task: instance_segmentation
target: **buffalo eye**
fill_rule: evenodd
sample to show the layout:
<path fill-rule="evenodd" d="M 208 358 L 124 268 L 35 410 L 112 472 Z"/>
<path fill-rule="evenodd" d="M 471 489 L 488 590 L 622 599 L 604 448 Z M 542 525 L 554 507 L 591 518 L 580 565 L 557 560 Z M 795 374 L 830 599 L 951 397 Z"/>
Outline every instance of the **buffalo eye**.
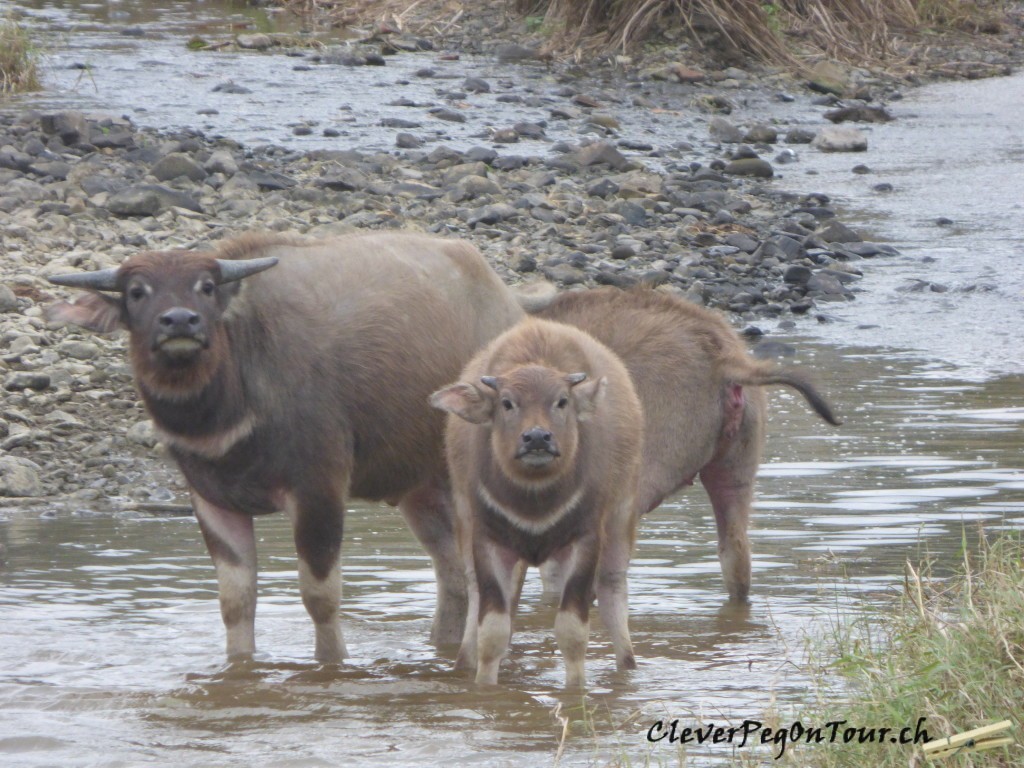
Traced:
<path fill-rule="evenodd" d="M 514 405 L 511 400 L 507 398 L 503 398 L 501 402 L 502 402 L 502 406 L 506 411 L 510 411 L 514 409 Z"/>
<path fill-rule="evenodd" d="M 556 407 L 560 409 L 565 409 L 569 402 L 567 397 L 563 396 L 556 402 Z"/>
<path fill-rule="evenodd" d="M 137 284 L 129 287 L 128 294 L 129 298 L 134 301 L 140 301 L 146 296 L 147 292 L 144 286 Z"/>
<path fill-rule="evenodd" d="M 211 280 L 206 280 L 201 283 L 200 289 L 203 294 L 207 296 L 211 296 L 215 293 L 216 287 L 215 283 Z"/>

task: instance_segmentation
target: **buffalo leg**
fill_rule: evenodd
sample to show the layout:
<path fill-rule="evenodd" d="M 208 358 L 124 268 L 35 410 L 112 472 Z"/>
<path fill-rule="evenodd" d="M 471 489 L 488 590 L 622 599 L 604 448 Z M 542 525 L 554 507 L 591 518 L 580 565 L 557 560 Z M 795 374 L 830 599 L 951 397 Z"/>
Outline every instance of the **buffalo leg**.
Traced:
<path fill-rule="evenodd" d="M 633 508 L 631 500 L 615 511 L 605 525 L 606 534 L 598 568 L 596 593 L 600 615 L 613 643 L 617 667 L 620 671 L 637 668 L 628 627 L 628 589 L 627 572 L 632 553 L 635 528 Z"/>
<path fill-rule="evenodd" d="M 466 621 L 468 600 L 465 570 L 456 542 L 454 511 L 449 490 L 446 484 L 435 481 L 419 487 L 405 495 L 399 502 L 399 508 L 414 534 L 431 558 L 437 582 L 437 605 L 431 632 L 431 642 L 438 646 L 456 645 L 462 636 Z"/>
<path fill-rule="evenodd" d="M 340 494 L 327 490 L 304 489 L 287 498 L 285 507 L 292 524 L 298 558 L 299 585 L 303 603 L 314 624 L 315 632 L 315 659 L 325 663 L 339 663 L 347 654 L 340 623 L 339 608 L 342 595 L 342 577 L 340 567 L 340 556 L 343 531 L 344 502 Z"/>
<path fill-rule="evenodd" d="M 555 600 L 560 596 L 564 588 L 565 574 L 563 563 L 559 560 L 555 558 L 550 558 L 540 565 L 540 570 L 542 585 L 542 593 L 545 600 Z"/>
<path fill-rule="evenodd" d="M 731 601 L 744 604 L 748 599 L 751 579 L 751 558 L 748 529 L 751 512 L 755 479 L 759 463 L 763 429 L 763 421 L 759 414 L 763 411 L 763 396 L 755 390 L 748 399 L 741 419 L 735 419 L 735 434 L 727 435 L 715 458 L 701 470 L 700 477 L 713 506 L 718 536 L 718 550 L 724 579 Z"/>
<path fill-rule="evenodd" d="M 555 622 L 556 639 L 566 667 L 566 688 L 582 688 L 586 685 L 584 663 L 589 640 L 589 616 L 594 590 L 594 581 L 600 552 L 597 537 L 588 537 L 573 544 L 568 572 Z"/>
<path fill-rule="evenodd" d="M 257 564 L 253 520 L 251 516 L 213 505 L 193 491 L 192 502 L 198 522 L 217 574 L 220 609 L 226 632 L 226 651 L 229 659 L 248 658 L 255 652 L 254 625 L 255 616 Z"/>
<path fill-rule="evenodd" d="M 514 553 L 492 542 L 474 541 L 474 565 L 477 582 L 477 610 L 478 614 L 476 634 L 477 658 L 476 682 L 496 685 L 499 665 L 506 654 L 511 636 L 511 604 L 520 558 Z"/>

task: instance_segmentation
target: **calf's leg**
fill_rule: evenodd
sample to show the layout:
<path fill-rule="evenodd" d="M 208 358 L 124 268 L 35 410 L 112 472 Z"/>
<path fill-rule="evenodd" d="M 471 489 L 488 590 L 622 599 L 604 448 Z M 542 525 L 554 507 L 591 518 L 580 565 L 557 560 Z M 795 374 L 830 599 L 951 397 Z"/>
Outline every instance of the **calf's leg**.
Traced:
<path fill-rule="evenodd" d="M 253 518 L 248 515 L 211 504 L 193 491 L 191 495 L 194 511 L 217 574 L 220 609 L 226 632 L 226 652 L 229 659 L 250 658 L 255 651 L 254 630 L 257 568 Z"/>
<path fill-rule="evenodd" d="M 566 688 L 585 688 L 585 674 L 584 663 L 589 640 L 589 614 L 594 592 L 594 580 L 600 553 L 597 538 L 590 536 L 572 545 L 573 551 L 567 576 L 555 622 L 556 639 L 566 667 Z"/>
<path fill-rule="evenodd" d="M 476 633 L 477 659 L 476 682 L 496 685 L 499 666 L 507 651 L 511 635 L 511 605 L 520 558 L 509 550 L 495 543 L 476 538 L 474 542 L 474 566 L 477 582 L 478 617 Z"/>
<path fill-rule="evenodd" d="M 597 573 L 597 586 L 596 591 L 599 611 L 603 622 L 610 635 L 615 653 L 617 667 L 620 671 L 637 668 L 628 627 L 628 590 L 627 573 L 634 543 L 635 529 L 633 503 L 631 499 L 612 512 L 605 524 L 605 537 Z"/>

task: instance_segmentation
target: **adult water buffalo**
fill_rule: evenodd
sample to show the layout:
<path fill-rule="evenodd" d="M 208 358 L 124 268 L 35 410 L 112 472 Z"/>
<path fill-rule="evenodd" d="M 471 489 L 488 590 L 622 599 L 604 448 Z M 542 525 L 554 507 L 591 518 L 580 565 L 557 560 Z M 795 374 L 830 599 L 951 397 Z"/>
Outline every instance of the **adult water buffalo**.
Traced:
<path fill-rule="evenodd" d="M 346 497 L 396 502 L 434 561 L 440 597 L 432 635 L 436 643 L 457 642 L 462 634 L 466 601 L 465 582 L 455 544 L 442 444 L 443 416 L 427 404 L 430 393 L 456 378 L 472 354 L 523 316 L 517 301 L 472 245 L 410 233 L 369 233 L 310 243 L 283 236 L 242 236 L 211 251 L 146 252 L 131 257 L 117 268 L 50 278 L 55 284 L 93 289 L 74 302 L 50 307 L 48 317 L 105 333 L 123 327 L 130 332 L 130 355 L 138 389 L 161 437 L 186 477 L 201 530 L 216 568 L 229 658 L 253 654 L 257 572 L 253 517 L 283 509 L 291 518 L 299 561 L 300 591 L 316 630 L 315 658 L 332 663 L 345 657 L 345 647 L 338 617 L 341 588 L 339 561 Z"/>
<path fill-rule="evenodd" d="M 717 526 L 719 555 L 726 587 L 732 602 L 746 602 L 749 593 L 751 568 L 748 529 L 755 479 L 764 440 L 764 423 L 767 406 L 763 386 L 777 384 L 794 387 L 823 419 L 836 426 L 840 423 L 825 400 L 801 372 L 751 358 L 737 332 L 719 314 L 658 291 L 647 289 L 623 291 L 612 287 L 556 295 L 539 295 L 530 310 L 536 316 L 577 326 L 603 343 L 620 357 L 633 377 L 645 416 L 644 446 L 637 500 L 637 514 L 649 513 L 671 494 L 693 483 L 698 474 L 711 500 Z M 547 578 L 557 592 L 558 574 L 549 571 Z"/>

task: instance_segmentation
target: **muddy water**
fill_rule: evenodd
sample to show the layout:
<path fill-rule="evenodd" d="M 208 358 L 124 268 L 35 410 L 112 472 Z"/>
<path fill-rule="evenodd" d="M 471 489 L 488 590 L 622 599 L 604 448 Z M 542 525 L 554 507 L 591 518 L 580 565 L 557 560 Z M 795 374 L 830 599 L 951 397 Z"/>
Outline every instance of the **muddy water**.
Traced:
<path fill-rule="evenodd" d="M 622 757 L 675 761 L 671 747 L 646 745 L 643 735 L 654 719 L 670 714 L 688 724 L 759 717 L 774 704 L 806 701 L 808 683 L 799 669 L 805 634 L 821 632 L 833 611 L 880 605 L 901 579 L 903 560 L 934 553 L 944 571 L 955 563 L 963 532 L 1024 528 L 1024 467 L 1021 456 L 1024 391 L 1019 373 L 1019 271 L 1007 268 L 1020 254 L 1012 187 L 1019 135 L 993 128 L 961 137 L 969 93 L 993 107 L 986 122 L 1013 111 L 997 99 L 1013 91 L 1004 80 L 923 92 L 896 108 L 912 119 L 873 129 L 872 153 L 862 158 L 815 156 L 808 150 L 777 184 L 830 191 L 863 228 L 902 247 L 904 257 L 865 266 L 867 291 L 851 304 L 826 308 L 837 320 L 792 341 L 847 419 L 842 429 L 827 428 L 790 395 L 776 394 L 755 522 L 755 598 L 747 615 L 723 611 L 713 520 L 699 488 L 664 505 L 644 521 L 631 576 L 632 624 L 640 668 L 630 675 L 615 674 L 607 639 L 598 627 L 589 658 L 591 731 L 576 726 L 567 742 L 562 764 L 583 765 Z M 284 518 L 260 519 L 259 657 L 250 665 L 225 668 L 214 578 L 194 521 L 123 514 L 59 504 L 40 508 L 0 507 L 0 766 L 112 766 L 543 765 L 552 763 L 562 730 L 553 706 L 578 719 L 580 699 L 558 693 L 562 672 L 536 579 L 529 581 L 512 653 L 499 690 L 481 690 L 455 674 L 426 642 L 434 598 L 430 565 L 392 509 L 356 505 L 349 516 L 345 548 L 345 624 L 352 659 L 341 669 L 311 663 L 312 631 L 296 590 L 296 566 Z M 433 100 L 438 82 L 415 84 L 412 71 L 436 60 L 407 57 L 382 72 L 322 67 L 297 72 L 286 57 L 185 54 L 182 41 L 190 34 L 226 34 L 233 24 L 269 25 L 240 6 L 209 3 L 20 3 L 57 32 L 50 59 L 51 90 L 32 104 L 130 112 L 142 125 L 203 127 L 248 142 L 285 141 L 296 147 L 323 146 L 323 136 L 292 137 L 288 123 L 318 120 L 349 132 L 331 144 L 388 146 L 395 131 L 373 131 L 383 113 L 376 86 L 405 78 Z M 216 82 L 245 79 L 259 88 L 237 101 L 210 92 Z M 479 143 L 473 128 L 444 125 L 434 137 L 454 145 Z M 914 278 L 949 284 L 953 292 L 908 294 L 897 289 Z M 371 115 L 341 101 L 368 92 L 378 111 Z M 513 116 L 493 96 L 482 102 L 501 126 Z M 698 750 L 698 762 L 729 761 L 727 746 Z M 550 86 L 542 70 L 523 69 L 525 88 Z M 1000 138 L 967 158 L 954 152 L 987 136 Z M 862 160 L 875 167 L 874 177 L 852 177 L 847 166 Z M 868 182 L 892 181 L 896 191 L 887 197 L 872 194 Z M 931 226 L 939 214 L 955 219 L 950 229 Z M 968 168 L 976 192 L 964 194 L 963 169 Z M 120 35 L 124 25 L 142 29 L 143 37 Z M 216 104 L 220 114 L 198 116 L 196 110 Z M 995 283 L 995 288 L 967 291 L 974 283 Z M 473 75 L 497 72 L 485 61 Z"/>
<path fill-rule="evenodd" d="M 356 505 L 349 517 L 345 549 L 345 622 L 352 659 L 343 668 L 325 668 L 310 661 L 312 633 L 296 589 L 296 566 L 284 518 L 258 521 L 261 565 L 257 660 L 249 666 L 225 668 L 214 580 L 194 520 L 108 514 L 58 505 L 47 510 L 0 509 L 4 565 L 0 569 L 0 764 L 21 766 L 250 765 L 543 765 L 551 762 L 562 728 L 550 712 L 555 703 L 578 708 L 580 699 L 558 693 L 562 671 L 536 578 L 531 578 L 501 690 L 482 690 L 448 670 L 451 662 L 426 644 L 434 595 L 430 566 L 394 510 Z M 837 431 L 819 423 L 792 395 L 776 394 L 755 529 L 755 597 L 748 616 L 723 612 L 712 516 L 699 488 L 671 501 L 644 520 L 631 577 L 632 627 L 640 668 L 629 676 L 615 673 L 608 639 L 598 627 L 589 657 L 594 734 L 578 728 L 566 744 L 565 765 L 648 754 L 643 734 L 655 718 L 670 714 L 692 723 L 757 718 L 772 704 L 805 701 L 807 684 L 799 668 L 805 633 L 819 631 L 838 606 L 876 605 L 898 583 L 905 558 L 934 553 L 946 567 L 955 562 L 963 531 L 1024 529 L 1024 470 L 1020 458 L 1024 400 L 1019 378 L 970 385 L 889 353 L 825 347 L 798 340 L 805 363 L 817 369 L 848 423 Z M 729 759 L 726 746 L 697 752 L 705 759 Z M 674 760 L 671 749 L 658 747 L 652 755 Z"/>
<path fill-rule="evenodd" d="M 843 219 L 872 238 L 898 246 L 901 256 L 862 263 L 865 276 L 856 302 L 822 307 L 836 321 L 816 331 L 819 337 L 836 342 L 919 350 L 924 358 L 953 363 L 966 378 L 985 378 L 997 373 L 1024 373 L 1024 241 L 1019 230 L 1024 207 L 1024 98 L 1024 74 L 969 83 L 943 83 L 916 91 L 889 106 L 897 119 L 892 123 L 867 127 L 869 151 L 863 154 L 801 152 L 801 162 L 789 167 L 778 185 L 797 192 L 826 191 L 841 208 Z M 821 125 L 820 110 L 803 110 L 807 118 Z M 871 171 L 865 175 L 851 172 L 856 164 L 866 164 Z M 877 184 L 890 184 L 892 192 L 876 192 Z"/>

